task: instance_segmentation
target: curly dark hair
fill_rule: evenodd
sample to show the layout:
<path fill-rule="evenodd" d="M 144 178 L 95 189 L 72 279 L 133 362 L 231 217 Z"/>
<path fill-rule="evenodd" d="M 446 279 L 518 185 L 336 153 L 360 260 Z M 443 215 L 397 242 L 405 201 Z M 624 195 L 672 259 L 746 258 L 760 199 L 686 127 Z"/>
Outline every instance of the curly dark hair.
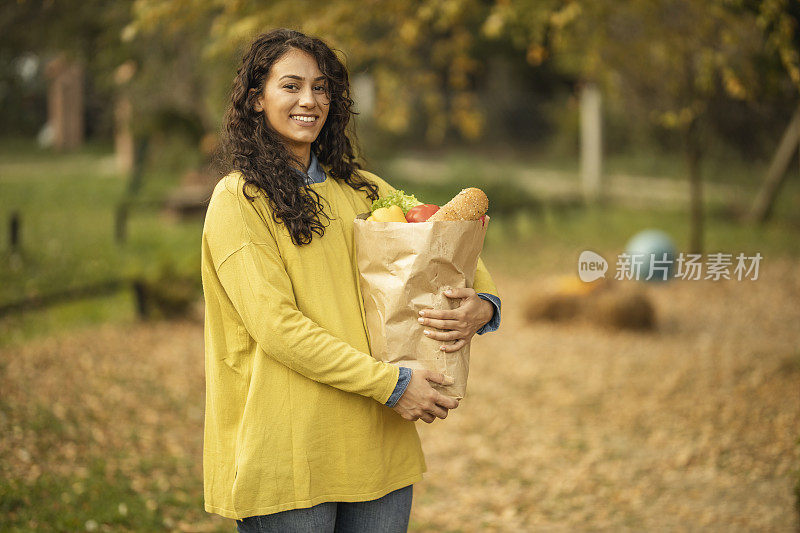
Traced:
<path fill-rule="evenodd" d="M 245 55 L 232 85 L 230 104 L 224 118 L 223 139 L 223 163 L 227 168 L 240 171 L 245 179 L 244 189 L 250 183 L 264 192 L 272 209 L 275 222 L 284 222 L 296 246 L 310 243 L 314 235 L 323 236 L 326 225 L 320 220 L 322 215 L 331 220 L 323 210 L 322 197 L 305 183 L 305 177 L 296 171 L 298 161 L 281 140 L 280 135 L 270 127 L 263 113 L 255 111 L 253 104 L 261 95 L 273 64 L 292 48 L 309 53 L 316 59 L 321 72 L 325 76 L 330 106 L 326 121 L 311 148 L 321 163 L 330 167 L 329 177 L 346 182 L 353 189 L 365 191 L 370 200 L 378 198 L 378 187 L 356 171 L 363 167 L 355 160 L 354 145 L 346 131 L 353 112 L 347 68 L 324 41 L 287 29 L 275 29 L 256 38 Z M 246 197 L 253 202 L 253 198 L 243 190 Z"/>

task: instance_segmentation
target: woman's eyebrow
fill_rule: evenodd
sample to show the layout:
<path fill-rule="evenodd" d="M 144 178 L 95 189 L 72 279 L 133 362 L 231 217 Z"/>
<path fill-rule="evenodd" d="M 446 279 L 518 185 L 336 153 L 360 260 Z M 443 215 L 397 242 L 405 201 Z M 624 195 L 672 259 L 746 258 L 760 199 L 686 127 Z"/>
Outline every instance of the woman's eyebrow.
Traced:
<path fill-rule="evenodd" d="M 289 78 L 298 80 L 302 80 L 306 79 L 302 77 L 297 75 L 285 75 L 278 79 Z M 312 81 L 317 81 L 324 80 L 325 76 L 324 75 L 316 78 Z"/>

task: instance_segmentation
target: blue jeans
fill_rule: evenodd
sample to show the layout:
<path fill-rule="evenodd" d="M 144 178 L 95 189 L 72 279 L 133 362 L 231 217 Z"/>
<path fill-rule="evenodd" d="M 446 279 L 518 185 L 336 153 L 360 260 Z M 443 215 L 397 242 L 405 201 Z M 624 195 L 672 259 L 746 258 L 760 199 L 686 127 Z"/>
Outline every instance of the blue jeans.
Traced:
<path fill-rule="evenodd" d="M 268 533 L 272 532 L 289 533 L 403 533 L 407 531 L 411 509 L 413 484 L 394 491 L 378 499 L 364 502 L 325 502 L 309 508 L 294 509 L 272 514 L 248 517 L 237 521 L 238 533 Z"/>

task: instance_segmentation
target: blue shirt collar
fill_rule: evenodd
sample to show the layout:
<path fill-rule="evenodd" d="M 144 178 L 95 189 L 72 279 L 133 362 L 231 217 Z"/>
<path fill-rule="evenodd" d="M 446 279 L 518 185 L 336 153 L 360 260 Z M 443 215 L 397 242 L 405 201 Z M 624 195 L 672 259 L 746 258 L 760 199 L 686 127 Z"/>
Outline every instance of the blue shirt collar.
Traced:
<path fill-rule="evenodd" d="M 306 180 L 308 184 L 315 183 L 320 183 L 326 180 L 326 175 L 319 162 L 316 156 L 312 150 L 310 164 L 307 173 L 307 180 Z"/>

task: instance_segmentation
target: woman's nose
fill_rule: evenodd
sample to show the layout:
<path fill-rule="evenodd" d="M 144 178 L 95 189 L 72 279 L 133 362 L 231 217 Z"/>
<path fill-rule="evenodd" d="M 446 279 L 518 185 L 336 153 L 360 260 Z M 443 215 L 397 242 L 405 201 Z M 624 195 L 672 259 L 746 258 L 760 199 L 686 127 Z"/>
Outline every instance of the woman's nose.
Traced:
<path fill-rule="evenodd" d="M 300 96 L 299 105 L 303 107 L 313 108 L 316 104 L 316 100 L 314 98 L 313 92 L 311 88 L 307 88 L 300 91 Z"/>

